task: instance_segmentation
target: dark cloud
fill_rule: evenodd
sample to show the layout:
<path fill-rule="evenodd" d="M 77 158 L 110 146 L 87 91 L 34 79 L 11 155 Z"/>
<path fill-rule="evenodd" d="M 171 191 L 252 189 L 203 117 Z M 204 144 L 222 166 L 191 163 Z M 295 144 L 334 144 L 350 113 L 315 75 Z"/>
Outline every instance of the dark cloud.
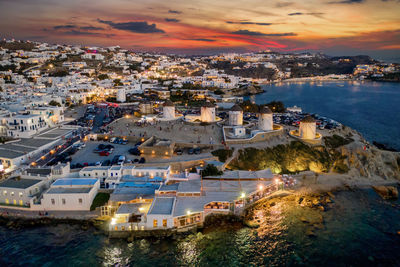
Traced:
<path fill-rule="evenodd" d="M 148 22 L 144 21 L 140 22 L 132 21 L 130 22 L 116 23 L 112 21 L 107 21 L 99 19 L 98 18 L 98 22 L 108 25 L 115 29 L 128 31 L 136 33 L 165 33 L 165 31 L 156 27 L 156 24 L 148 24 Z"/>
<path fill-rule="evenodd" d="M 272 23 L 266 23 L 258 22 L 242 21 L 237 22 L 233 21 L 226 21 L 226 23 L 230 24 L 234 24 L 249 25 L 255 25 L 268 26 L 274 24 Z"/>
<path fill-rule="evenodd" d="M 82 30 L 90 30 L 88 31 L 92 30 L 94 31 L 97 30 L 103 30 L 105 29 L 101 27 L 89 26 L 81 26 L 83 27 L 78 27 Z"/>
<path fill-rule="evenodd" d="M 307 13 L 299 12 L 295 12 L 293 13 L 289 13 L 288 16 L 294 16 L 309 15 L 318 17 L 322 17 L 323 14 L 324 16 L 324 13 L 320 12 L 305 12 Z"/>
<path fill-rule="evenodd" d="M 78 36 L 92 36 L 101 37 L 105 37 L 110 38 L 108 37 L 113 37 L 116 35 L 114 34 L 106 34 L 91 32 L 76 30 L 69 30 L 71 31 L 60 32 L 65 35 Z"/>
<path fill-rule="evenodd" d="M 260 32 L 245 30 L 239 30 L 231 33 L 234 34 L 242 35 L 255 36 L 263 36 L 278 37 L 293 36 L 297 36 L 297 34 L 295 33 L 274 33 L 268 34 Z"/>
<path fill-rule="evenodd" d="M 170 22 L 180 22 L 180 20 L 179 19 L 169 18 L 165 18 L 165 21 Z"/>
<path fill-rule="evenodd" d="M 76 25 L 69 24 L 67 25 L 58 25 L 53 27 L 53 29 L 57 30 L 62 29 L 72 29 L 76 28 Z"/>
<path fill-rule="evenodd" d="M 58 25 L 53 27 L 53 29 L 58 30 L 66 30 L 77 29 L 85 31 L 93 31 L 104 30 L 104 28 L 91 26 L 79 26 L 71 24 L 66 24 L 68 25 Z"/>
<path fill-rule="evenodd" d="M 202 38 L 195 38 L 191 39 L 184 39 L 187 40 L 199 41 L 208 42 L 214 42 L 217 40 Z"/>
<path fill-rule="evenodd" d="M 365 2 L 365 0 L 343 0 L 341 1 L 334 1 L 328 3 L 330 4 L 352 4 Z"/>
<path fill-rule="evenodd" d="M 168 10 L 168 13 L 175 14 L 181 14 L 182 12 L 183 11 L 173 10 Z"/>

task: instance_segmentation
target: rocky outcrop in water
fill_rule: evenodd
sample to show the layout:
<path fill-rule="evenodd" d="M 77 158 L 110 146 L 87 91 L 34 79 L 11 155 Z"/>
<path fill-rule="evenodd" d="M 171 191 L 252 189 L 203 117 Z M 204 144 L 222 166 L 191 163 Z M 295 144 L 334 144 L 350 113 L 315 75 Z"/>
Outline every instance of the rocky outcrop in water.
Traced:
<path fill-rule="evenodd" d="M 396 187 L 392 186 L 373 186 L 372 188 L 374 189 L 376 193 L 377 193 L 384 199 L 398 199 L 398 191 Z"/>

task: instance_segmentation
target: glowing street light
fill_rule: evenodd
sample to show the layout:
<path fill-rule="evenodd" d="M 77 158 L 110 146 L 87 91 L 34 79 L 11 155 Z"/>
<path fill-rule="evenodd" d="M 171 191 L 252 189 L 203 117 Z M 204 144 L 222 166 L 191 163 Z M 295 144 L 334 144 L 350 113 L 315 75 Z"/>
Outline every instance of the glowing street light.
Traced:
<path fill-rule="evenodd" d="M 113 218 L 111 220 L 111 225 L 115 225 L 116 224 L 116 220 L 117 219 Z"/>
<path fill-rule="evenodd" d="M 263 185 L 259 185 L 259 189 L 261 192 L 264 188 L 264 186 Z"/>
<path fill-rule="evenodd" d="M 244 199 L 245 197 L 245 193 L 243 191 L 240 196 L 240 198 Z"/>
<path fill-rule="evenodd" d="M 187 212 L 187 215 L 191 215 L 191 211 L 189 209 Z"/>

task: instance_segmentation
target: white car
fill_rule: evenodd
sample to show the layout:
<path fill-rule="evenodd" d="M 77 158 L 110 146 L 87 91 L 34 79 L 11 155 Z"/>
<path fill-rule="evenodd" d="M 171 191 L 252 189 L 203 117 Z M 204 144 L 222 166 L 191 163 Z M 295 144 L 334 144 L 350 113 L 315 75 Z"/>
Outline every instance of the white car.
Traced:
<path fill-rule="evenodd" d="M 102 162 L 99 161 L 94 164 L 97 166 L 101 166 Z"/>

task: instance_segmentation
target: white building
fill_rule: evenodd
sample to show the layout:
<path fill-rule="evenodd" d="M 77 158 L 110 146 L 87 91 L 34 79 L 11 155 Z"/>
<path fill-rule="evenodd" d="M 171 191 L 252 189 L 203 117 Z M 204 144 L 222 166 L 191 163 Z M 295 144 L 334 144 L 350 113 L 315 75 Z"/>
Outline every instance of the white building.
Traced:
<path fill-rule="evenodd" d="M 229 114 L 229 125 L 232 126 L 239 126 L 243 125 L 243 111 L 241 107 L 238 105 L 236 104 L 230 109 Z"/>
<path fill-rule="evenodd" d="M 299 134 L 301 139 L 315 139 L 316 137 L 316 122 L 314 118 L 310 116 L 306 116 L 300 123 L 300 125 Z"/>
<path fill-rule="evenodd" d="M 273 129 L 273 114 L 271 110 L 266 106 L 265 106 L 260 110 L 258 122 L 258 127 L 260 130 L 267 131 L 272 131 Z"/>
<path fill-rule="evenodd" d="M 43 193 L 43 197 L 41 201 L 41 205 L 44 210 L 63 210 L 65 211 L 78 210 L 76 211 L 83 210 L 89 211 L 94 198 L 97 194 L 100 184 L 99 180 L 94 178 L 85 179 L 79 178 L 62 178 L 64 179 L 59 179 L 54 182 L 47 191 Z"/>
<path fill-rule="evenodd" d="M 11 137 L 30 138 L 35 134 L 49 127 L 45 120 L 44 115 L 28 114 L 19 114 L 17 115 L 11 115 L 6 117 L 2 117 L 3 121 L 6 121 L 6 125 L 8 126 L 7 135 Z"/>
<path fill-rule="evenodd" d="M 23 206 L 27 206 L 29 207 L 31 203 L 31 199 L 36 195 L 40 193 L 45 185 L 46 181 L 39 178 L 35 179 L 29 178 L 14 177 L 6 180 L 0 183 L 0 203 L 8 205 Z"/>
<path fill-rule="evenodd" d="M 116 98 L 117 102 L 121 102 L 122 103 L 126 102 L 126 93 L 124 88 L 119 88 L 121 89 L 117 89 Z"/>
<path fill-rule="evenodd" d="M 215 109 L 215 105 L 210 102 L 206 102 L 201 108 L 201 122 L 208 122 L 206 123 L 215 122 L 216 120 L 215 116 L 216 117 L 215 113 L 216 113 Z"/>
<path fill-rule="evenodd" d="M 168 100 L 164 102 L 163 107 L 163 117 L 166 119 L 175 119 L 175 107 L 172 101 Z"/>

